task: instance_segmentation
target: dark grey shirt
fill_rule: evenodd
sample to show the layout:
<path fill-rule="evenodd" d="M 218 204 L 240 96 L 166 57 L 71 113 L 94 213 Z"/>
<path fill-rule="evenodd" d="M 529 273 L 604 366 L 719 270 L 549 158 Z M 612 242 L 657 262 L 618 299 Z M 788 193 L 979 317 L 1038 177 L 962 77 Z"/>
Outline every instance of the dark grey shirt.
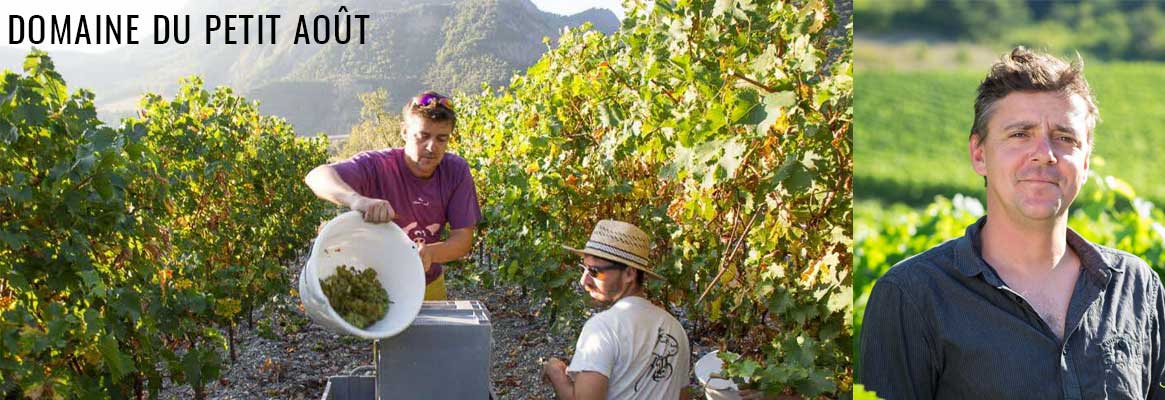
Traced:
<path fill-rule="evenodd" d="M 1089 243 L 1070 229 L 1066 240 L 1082 261 L 1082 270 L 1070 300 L 1062 343 L 1026 300 L 1007 286 L 981 256 L 980 231 L 987 217 L 968 228 L 964 237 L 951 240 L 897 264 L 876 282 L 867 303 L 860 340 L 861 367 L 858 381 L 885 399 L 1165 399 L 1165 388 L 1161 387 L 1165 362 L 1162 358 L 1163 332 L 1160 325 L 1165 316 L 1165 299 L 1160 278 L 1142 259 L 1128 253 Z"/>

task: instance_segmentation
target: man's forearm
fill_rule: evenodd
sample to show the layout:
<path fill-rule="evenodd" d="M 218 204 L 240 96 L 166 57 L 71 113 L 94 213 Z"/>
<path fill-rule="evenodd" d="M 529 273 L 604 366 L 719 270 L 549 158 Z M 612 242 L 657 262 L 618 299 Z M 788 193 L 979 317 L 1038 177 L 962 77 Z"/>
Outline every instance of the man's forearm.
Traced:
<path fill-rule="evenodd" d="M 574 400 L 574 386 L 570 379 L 564 375 L 563 376 L 551 379 L 551 383 L 559 400 Z"/>
<path fill-rule="evenodd" d="M 352 202 L 352 197 L 358 194 L 339 175 L 330 165 L 323 165 L 315 168 L 306 175 L 304 181 L 318 197 L 341 206 L 350 206 Z"/>
<path fill-rule="evenodd" d="M 426 244 L 425 247 L 431 256 L 431 261 L 437 263 L 443 263 L 457 260 L 465 256 L 472 248 L 473 235 L 472 228 L 462 228 L 451 232 L 449 238 L 445 241 Z"/>

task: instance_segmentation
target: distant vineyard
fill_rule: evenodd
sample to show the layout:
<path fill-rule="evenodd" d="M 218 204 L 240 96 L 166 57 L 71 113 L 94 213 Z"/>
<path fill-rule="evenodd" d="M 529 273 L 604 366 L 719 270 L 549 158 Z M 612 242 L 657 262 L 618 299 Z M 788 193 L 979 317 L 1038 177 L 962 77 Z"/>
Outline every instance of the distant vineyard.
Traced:
<path fill-rule="evenodd" d="M 967 153 L 967 139 L 971 123 L 976 87 L 986 72 L 988 64 L 979 69 L 954 71 L 894 71 L 862 70 L 856 76 L 855 117 L 862 122 L 856 125 L 855 145 L 859 150 L 855 155 L 857 179 L 855 191 L 860 199 L 878 198 L 888 202 L 906 202 L 914 206 L 923 206 L 937 194 L 963 193 L 980 196 L 983 192 L 982 179 L 972 171 Z M 1161 129 L 1165 124 L 1165 113 L 1147 111 L 1144 104 L 1159 104 L 1164 98 L 1158 91 L 1144 90 L 1165 80 L 1165 63 L 1107 64 L 1086 62 L 1086 74 L 1097 98 L 1102 120 L 1096 131 L 1093 169 L 1105 175 L 1119 175 L 1139 190 L 1139 195 L 1160 204 L 1165 204 L 1165 187 L 1161 183 L 1159 171 L 1165 171 L 1165 158 L 1159 157 Z"/>

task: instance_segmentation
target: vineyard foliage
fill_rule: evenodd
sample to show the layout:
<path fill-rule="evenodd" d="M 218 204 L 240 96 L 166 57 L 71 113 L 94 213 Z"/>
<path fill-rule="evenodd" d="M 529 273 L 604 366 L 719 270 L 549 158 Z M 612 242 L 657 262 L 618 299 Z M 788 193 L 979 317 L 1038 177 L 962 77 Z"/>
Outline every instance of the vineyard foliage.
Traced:
<path fill-rule="evenodd" d="M 458 99 L 458 135 L 454 148 L 472 164 L 484 210 L 483 247 L 500 266 L 479 272 L 482 281 L 516 283 L 527 289 L 533 302 L 546 302 L 546 312 L 560 328 L 585 304 L 570 284 L 579 277 L 574 258 L 558 245 L 581 245 L 598 219 L 613 218 L 635 223 L 652 235 L 655 268 L 667 281 L 651 283 L 651 291 L 695 323 L 694 337 L 715 338 L 712 344 L 732 351 L 728 373 L 747 378 L 767 392 L 833 396 L 850 389 L 852 197 L 852 25 L 831 31 L 839 21 L 829 1 L 777 2 L 686 0 L 631 3 L 620 31 L 609 36 L 583 28 L 566 31 L 552 50 L 506 88 Z"/>
<path fill-rule="evenodd" d="M 856 245 L 855 250 L 855 336 L 860 335 L 862 320 L 870 291 L 878 278 L 892 266 L 906 258 L 924 251 L 947 240 L 962 236 L 966 227 L 985 214 L 985 207 L 978 199 L 956 194 L 952 199 L 939 197 L 921 212 L 901 205 L 884 208 L 875 203 L 859 203 L 855 209 L 856 215 L 854 223 Z M 1088 183 L 1075 201 L 1076 206 L 1069 216 L 1068 226 L 1090 241 L 1130 252 L 1142 258 L 1159 274 L 1165 274 L 1165 213 L 1150 202 L 1138 197 L 1131 185 L 1117 178 L 1090 172 Z M 855 358 L 855 366 L 861 362 Z"/>
<path fill-rule="evenodd" d="M 137 118 L 127 119 L 116 129 L 97 120 L 91 93 L 83 89 L 72 94 L 46 54 L 35 50 L 26 58 L 23 75 L 5 71 L 0 88 L 0 268 L 0 396 L 36 398 L 123 398 L 160 392 L 164 379 L 193 386 L 196 397 L 203 397 L 202 386 L 216 378 L 230 339 L 221 335 L 271 295 L 289 290 L 282 268 L 311 237 L 325 210 L 298 180 L 311 168 L 326 160 L 325 140 L 296 138 L 286 121 L 258 115 L 257 107 L 223 88 L 208 93 L 197 78 L 186 81 L 173 100 L 147 94 Z"/>

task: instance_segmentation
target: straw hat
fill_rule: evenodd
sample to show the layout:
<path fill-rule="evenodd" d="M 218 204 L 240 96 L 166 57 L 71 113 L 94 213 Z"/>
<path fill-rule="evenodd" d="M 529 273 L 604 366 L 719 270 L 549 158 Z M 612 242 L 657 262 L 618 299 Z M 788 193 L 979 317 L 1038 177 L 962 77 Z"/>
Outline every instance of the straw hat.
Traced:
<path fill-rule="evenodd" d="M 646 233 L 634 225 L 625 222 L 613 220 L 601 220 L 596 225 L 584 248 L 580 250 L 563 245 L 564 248 L 581 256 L 588 255 L 622 263 L 645 272 L 649 276 L 663 280 L 661 276 L 652 271 L 649 261 L 649 252 L 650 238 Z"/>

